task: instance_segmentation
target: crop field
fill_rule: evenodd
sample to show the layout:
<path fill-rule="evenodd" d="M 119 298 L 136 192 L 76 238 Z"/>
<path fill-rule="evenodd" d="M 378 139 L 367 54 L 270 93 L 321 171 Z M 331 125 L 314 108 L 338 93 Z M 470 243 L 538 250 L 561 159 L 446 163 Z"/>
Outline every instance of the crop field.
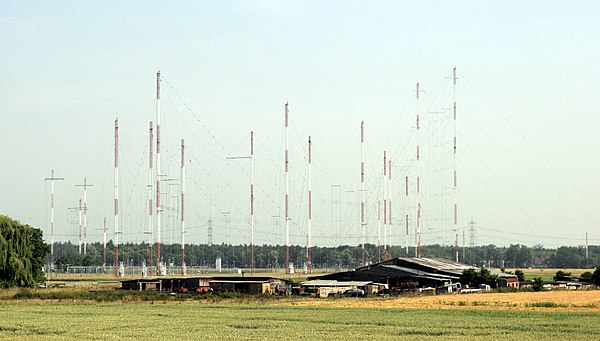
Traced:
<path fill-rule="evenodd" d="M 498 293 L 417 297 L 353 299 L 325 299 L 291 298 L 283 299 L 233 298 L 217 302 L 205 299 L 141 301 L 122 296 L 116 302 L 98 302 L 88 298 L 82 300 L 76 295 L 69 299 L 12 298 L 18 291 L 3 295 L 0 305 L 0 340 L 19 339 L 23 340 L 48 339 L 112 339 L 117 338 L 140 339 L 217 339 L 250 340 L 271 338 L 286 339 L 417 339 L 460 339 L 487 340 L 491 337 L 512 337 L 522 339 L 600 339 L 600 290 L 575 292 L 564 291 L 533 293 Z M 69 293 L 63 289 L 52 291 L 56 293 Z"/>
<path fill-rule="evenodd" d="M 271 338 L 286 339 L 425 339 L 488 339 L 492 337 L 512 337 L 522 339 L 600 339 L 600 319 L 598 313 L 588 312 L 481 310 L 376 308 L 355 308 L 308 306 L 218 304 L 183 304 L 172 303 L 160 304 L 127 304 L 65 303 L 45 304 L 33 303 L 11 304 L 0 304 L 0 339 L 112 339 L 117 338 L 140 339 L 217 339 L 250 340 Z"/>

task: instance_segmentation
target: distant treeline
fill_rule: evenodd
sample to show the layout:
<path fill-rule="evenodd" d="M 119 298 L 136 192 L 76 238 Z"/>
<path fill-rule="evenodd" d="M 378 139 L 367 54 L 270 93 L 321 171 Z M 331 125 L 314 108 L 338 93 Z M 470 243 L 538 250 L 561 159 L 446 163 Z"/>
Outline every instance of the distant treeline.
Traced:
<path fill-rule="evenodd" d="M 506 247 L 492 245 L 478 246 L 471 248 L 459 248 L 459 261 L 479 267 L 518 268 L 536 267 L 559 268 L 590 268 L 600 263 L 600 246 L 589 246 L 589 258 L 585 259 L 585 247 L 560 247 L 556 249 L 549 249 L 539 245 L 532 247 L 517 244 Z M 216 258 L 221 257 L 223 267 L 231 267 L 250 268 L 250 245 L 236 245 L 222 244 L 218 245 L 190 244 L 185 246 L 186 265 L 191 266 L 201 266 L 214 267 Z M 338 246 L 336 247 L 313 247 L 313 268 L 355 268 L 361 265 L 361 246 Z M 69 243 L 55 243 L 55 259 L 58 266 L 70 265 L 77 266 L 101 266 L 103 262 L 103 245 L 99 243 L 87 244 L 87 255 L 79 254 L 78 245 Z M 257 245 L 255 249 L 255 268 L 285 269 L 285 246 Z M 128 243 L 119 245 L 119 259 L 127 265 L 140 265 L 148 259 L 149 251 L 148 243 L 137 244 Z M 421 247 L 421 257 L 454 259 L 454 246 L 426 245 Z M 161 258 L 165 263 L 181 264 L 181 244 L 162 244 L 161 249 Z M 299 271 L 306 261 L 307 255 L 305 246 L 295 246 L 289 247 L 289 257 Z M 367 262 L 375 263 L 380 260 L 377 245 L 367 244 L 365 248 Z M 391 257 L 415 256 L 414 248 L 409 248 L 407 255 L 404 247 L 393 246 L 387 250 Z M 107 244 L 107 265 L 114 264 L 114 247 L 112 241 Z M 156 245 L 153 246 L 153 263 L 156 264 Z M 381 248 L 381 260 L 385 257 Z"/>

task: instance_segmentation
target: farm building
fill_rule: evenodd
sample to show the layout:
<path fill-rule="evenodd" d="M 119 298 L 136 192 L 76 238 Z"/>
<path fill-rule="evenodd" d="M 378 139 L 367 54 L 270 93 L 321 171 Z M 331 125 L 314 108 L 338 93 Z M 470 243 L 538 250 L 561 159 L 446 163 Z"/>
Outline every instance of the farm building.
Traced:
<path fill-rule="evenodd" d="M 519 289 L 520 285 L 520 283 L 517 276 L 512 274 L 502 273 L 504 272 L 493 273 L 498 276 L 497 285 L 499 287 L 507 287 L 512 288 Z"/>
<path fill-rule="evenodd" d="M 149 290 L 162 291 L 162 281 L 158 280 L 128 280 L 121 282 L 122 289 L 129 290 L 134 290 L 145 291 Z"/>
<path fill-rule="evenodd" d="M 250 294 L 262 294 L 279 292 L 283 291 L 287 293 L 288 291 L 286 280 L 268 277 L 238 277 L 233 276 L 229 277 L 178 277 L 160 278 L 152 280 L 143 279 L 122 281 L 122 289 L 129 290 L 151 290 L 175 292 L 194 292 L 203 293 L 211 291 L 220 292 L 236 292 Z"/>
<path fill-rule="evenodd" d="M 439 292 L 451 292 L 464 270 L 473 268 L 469 265 L 444 259 L 417 258 L 404 257 L 400 258 L 395 258 L 381 262 L 358 268 L 352 271 L 342 272 L 321 276 L 314 277 L 314 279 L 326 280 L 349 281 L 367 281 L 378 283 L 386 284 L 392 292 L 399 292 L 415 290 L 428 287 L 434 288 Z"/>
<path fill-rule="evenodd" d="M 384 289 L 386 285 L 380 284 L 376 284 L 371 281 L 348 281 L 326 280 L 312 280 L 300 283 L 300 295 L 304 295 L 317 296 L 323 298 L 333 296 L 339 296 L 343 295 L 354 296 L 362 296 L 375 294 Z"/>

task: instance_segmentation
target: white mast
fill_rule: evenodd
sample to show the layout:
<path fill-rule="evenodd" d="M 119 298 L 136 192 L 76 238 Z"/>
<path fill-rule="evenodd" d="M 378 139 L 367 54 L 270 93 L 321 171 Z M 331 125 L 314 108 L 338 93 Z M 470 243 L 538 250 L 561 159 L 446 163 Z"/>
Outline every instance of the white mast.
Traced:
<path fill-rule="evenodd" d="M 119 232 L 118 209 L 119 205 L 118 188 L 119 184 L 118 171 L 118 119 L 115 119 L 114 154 L 114 222 L 115 244 L 115 251 L 114 266 L 115 276 L 119 276 L 119 266 L 118 262 L 119 256 Z"/>
<path fill-rule="evenodd" d="M 286 273 L 290 273 L 289 262 L 289 168 L 289 163 L 288 140 L 288 104 L 286 101 L 285 108 L 285 180 L 286 184 L 285 201 L 285 213 L 286 235 Z"/>
<path fill-rule="evenodd" d="M 388 230 L 389 236 L 388 238 L 390 258 L 392 255 L 391 256 L 392 234 L 392 164 L 391 160 L 392 159 L 388 160 L 388 178 L 389 182 L 388 199 L 388 215 L 389 213 L 388 222 Z"/>
<path fill-rule="evenodd" d="M 388 260 L 388 253 L 387 246 L 388 242 L 387 237 L 388 236 L 387 229 L 387 175 L 386 171 L 387 165 L 387 161 L 386 152 L 384 149 L 383 158 L 383 184 L 384 188 L 383 199 L 383 217 L 384 223 L 383 227 L 384 235 L 384 260 Z"/>
<path fill-rule="evenodd" d="M 408 210 L 409 192 L 409 180 L 408 176 L 409 175 L 405 176 L 405 252 L 407 256 L 408 254 L 408 245 L 409 225 L 409 214 Z"/>
<path fill-rule="evenodd" d="M 84 177 L 83 185 L 75 185 L 78 186 L 83 187 L 84 191 L 83 200 L 83 208 L 81 208 L 81 202 L 80 205 L 80 219 L 79 252 L 81 255 L 81 211 L 83 210 L 83 254 L 87 254 L 87 187 L 90 187 L 94 185 L 87 184 L 87 179 L 88 178 Z"/>
<path fill-rule="evenodd" d="M 311 230 L 312 228 L 312 183 L 311 178 L 312 156 L 312 145 L 311 138 L 309 135 L 308 140 L 308 231 L 307 244 L 308 262 L 307 260 L 308 266 L 308 274 L 312 273 L 312 240 L 311 242 L 312 234 Z"/>
<path fill-rule="evenodd" d="M 365 230 L 366 226 L 365 219 L 365 191 L 364 180 L 365 176 L 364 161 L 364 121 L 361 121 L 361 219 L 362 241 L 361 245 L 362 253 L 362 266 L 366 266 L 365 251 Z"/>
<path fill-rule="evenodd" d="M 54 175 L 54 171 L 52 168 L 51 173 L 51 177 L 47 178 L 44 179 L 46 180 L 50 180 L 51 182 L 51 215 L 50 220 L 51 248 L 51 252 L 50 263 L 53 268 L 54 262 L 54 208 L 54 181 L 59 180 L 64 180 L 64 178 L 60 177 L 55 177 Z"/>
<path fill-rule="evenodd" d="M 254 271 L 255 262 L 254 259 L 254 150 L 253 146 L 254 144 L 253 131 L 251 131 L 250 137 L 250 150 L 251 170 L 250 197 L 251 229 L 251 272 L 253 275 Z"/>
<path fill-rule="evenodd" d="M 416 118 L 416 155 L 417 171 L 416 184 L 417 206 L 416 241 L 415 254 L 417 258 L 421 257 L 420 251 L 421 241 L 421 228 L 420 224 L 421 220 L 420 181 L 420 159 L 419 132 L 420 128 L 419 113 L 419 83 L 417 83 L 416 86 L 417 111 Z"/>
<path fill-rule="evenodd" d="M 455 261 L 458 262 L 459 260 L 458 233 L 457 216 L 457 198 L 458 194 L 457 185 L 456 155 L 457 149 L 456 122 L 457 115 L 456 98 L 456 66 L 453 69 L 453 122 L 454 126 L 453 151 L 453 191 L 454 202 L 453 209 L 453 217 L 455 240 Z"/>
<path fill-rule="evenodd" d="M 82 252 L 82 201 L 83 200 L 79 199 L 78 213 L 79 221 L 79 234 L 78 249 L 80 255 Z"/>
<path fill-rule="evenodd" d="M 378 261 L 381 261 L 381 206 L 381 202 L 379 199 L 377 202 L 378 223 Z"/>
<path fill-rule="evenodd" d="M 103 272 L 106 273 L 106 254 L 107 234 L 106 217 L 105 215 L 103 222 Z"/>
<path fill-rule="evenodd" d="M 152 275 L 152 270 L 153 256 L 152 252 L 153 248 L 153 241 L 152 237 L 153 231 L 153 199 L 153 151 L 154 148 L 153 141 L 153 123 L 151 120 L 149 123 L 149 161 L 148 184 L 148 229 L 146 233 L 148 236 L 148 240 L 147 238 L 149 248 L 148 251 L 148 273 Z"/>
<path fill-rule="evenodd" d="M 157 274 L 162 276 L 161 269 L 161 211 L 162 213 L 161 204 L 161 198 L 160 177 L 162 176 L 161 172 L 160 153 L 160 80 L 160 71 L 158 71 L 156 77 L 156 229 L 157 234 L 156 238 L 157 242 Z"/>
<path fill-rule="evenodd" d="M 185 206 L 184 202 L 185 194 L 185 162 L 184 149 L 185 151 L 184 138 L 181 141 L 181 239 L 182 267 L 182 275 L 186 275 L 185 254 L 185 219 L 184 221 L 185 213 Z"/>

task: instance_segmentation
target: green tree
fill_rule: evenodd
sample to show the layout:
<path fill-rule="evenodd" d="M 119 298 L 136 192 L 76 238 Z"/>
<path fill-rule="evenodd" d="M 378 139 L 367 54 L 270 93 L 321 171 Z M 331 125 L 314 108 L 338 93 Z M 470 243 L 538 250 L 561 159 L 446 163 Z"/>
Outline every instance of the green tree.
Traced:
<path fill-rule="evenodd" d="M 600 266 L 597 266 L 595 269 L 594 273 L 592 275 L 592 280 L 594 284 L 599 285 L 600 285 Z"/>
<path fill-rule="evenodd" d="M 43 261 L 46 255 L 50 250 L 50 246 L 44 243 L 41 230 L 23 224 L 6 216 L 0 215 L 0 284 L 5 287 L 12 287 L 16 286 L 25 287 L 33 287 L 36 283 L 44 280 L 44 275 L 42 271 Z"/>
<path fill-rule="evenodd" d="M 533 284 L 532 287 L 533 291 L 537 291 L 535 292 L 541 291 L 544 289 L 543 286 L 544 285 L 543 281 L 541 277 L 537 277 L 533 280 Z"/>
<path fill-rule="evenodd" d="M 516 271 L 515 269 L 515 274 L 520 282 L 523 282 L 525 280 L 525 276 L 523 271 L 519 269 L 517 269 Z"/>

